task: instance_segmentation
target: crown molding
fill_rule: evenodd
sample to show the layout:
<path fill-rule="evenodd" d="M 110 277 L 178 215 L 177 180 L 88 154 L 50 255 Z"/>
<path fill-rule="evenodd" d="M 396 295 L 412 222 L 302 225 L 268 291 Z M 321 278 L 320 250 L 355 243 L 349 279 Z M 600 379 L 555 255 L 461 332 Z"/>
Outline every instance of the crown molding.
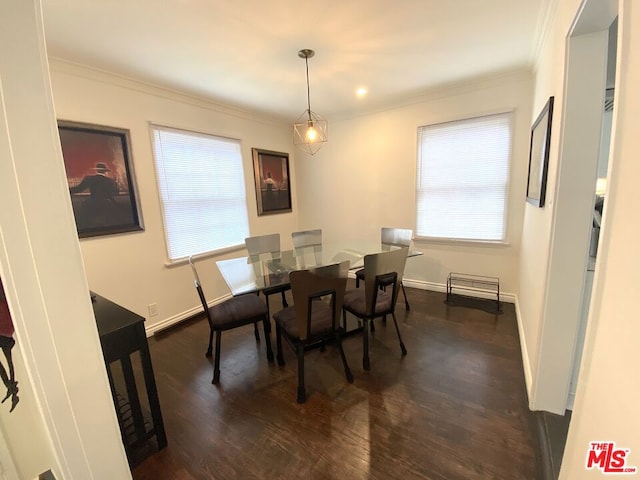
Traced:
<path fill-rule="evenodd" d="M 174 89 L 143 80 L 116 73 L 57 57 L 49 57 L 49 67 L 50 71 L 74 76 L 97 82 L 106 84 L 133 91 L 214 111 L 241 119 L 255 121 L 270 125 L 288 125 L 290 122 L 283 118 L 267 114 L 263 112 L 244 108 L 205 97 Z"/>

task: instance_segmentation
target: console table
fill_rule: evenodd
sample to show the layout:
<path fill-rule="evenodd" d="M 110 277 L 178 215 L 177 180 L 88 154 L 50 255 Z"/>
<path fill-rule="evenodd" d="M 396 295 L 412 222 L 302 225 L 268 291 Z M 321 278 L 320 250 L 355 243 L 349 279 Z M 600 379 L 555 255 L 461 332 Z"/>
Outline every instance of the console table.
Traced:
<path fill-rule="evenodd" d="M 113 399 L 120 426 L 123 443 L 130 464 L 134 463 L 135 453 L 151 439 L 155 436 L 159 450 L 167 446 L 167 442 L 144 325 L 144 318 L 101 296 L 91 292 L 91 297 Z M 146 394 L 145 406 L 149 407 L 150 419 L 144 412 L 137 386 L 132 356 L 138 352 Z M 119 363 L 121 372 L 116 367 Z"/>

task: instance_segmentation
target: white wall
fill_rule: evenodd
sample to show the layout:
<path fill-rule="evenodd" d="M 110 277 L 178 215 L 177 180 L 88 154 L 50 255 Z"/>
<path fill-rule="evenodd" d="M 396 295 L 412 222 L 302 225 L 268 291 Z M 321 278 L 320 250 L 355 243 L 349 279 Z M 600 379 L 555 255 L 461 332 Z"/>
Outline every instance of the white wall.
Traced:
<path fill-rule="evenodd" d="M 520 311 L 523 330 L 521 340 L 524 346 L 530 404 L 531 409 L 563 413 L 566 407 L 585 275 L 593 198 L 601 136 L 601 120 L 606 74 L 607 29 L 615 14 L 610 2 L 592 2 L 579 22 L 573 27 L 579 2 L 559 2 L 536 64 L 536 85 L 534 97 L 534 117 L 551 95 L 555 97 L 549 165 L 547 201 L 543 209 L 528 205 L 525 211 L 520 269 Z"/>
<path fill-rule="evenodd" d="M 585 471 L 585 461 L 590 442 L 602 440 L 615 441 L 619 448 L 629 449 L 627 466 L 640 467 L 640 416 L 637 409 L 640 404 L 640 378 L 637 371 L 640 364 L 640 350 L 637 345 L 640 332 L 638 293 L 640 289 L 640 279 L 637 274 L 640 268 L 640 256 L 637 250 L 637 239 L 640 234 L 640 223 L 636 221 L 639 204 L 637 187 L 640 171 L 637 154 L 640 149 L 640 137 L 637 133 L 637 113 L 640 108 L 640 55 L 640 5 L 634 0 L 620 0 L 619 5 L 618 68 L 616 75 L 616 103 L 614 114 L 607 203 L 605 207 L 604 226 L 599 250 L 589 319 L 576 399 L 560 477 L 569 480 L 577 478 L 602 478 L 602 473 L 597 470 Z"/>
<path fill-rule="evenodd" d="M 130 475 L 111 398 L 94 317 L 89 297 L 67 188 L 52 102 L 39 1 L 10 0 L 3 3 L 3 14 L 0 18 L 0 206 L 0 271 L 16 330 L 17 344 L 14 348 L 21 399 L 13 413 L 7 414 L 3 403 L 0 426 L 21 479 L 30 479 L 50 468 L 60 479 L 128 479 Z"/>
<path fill-rule="evenodd" d="M 481 80 L 471 80 L 464 84 L 431 93 L 402 106 L 352 118 L 331 120 L 329 142 L 314 156 L 298 156 L 298 199 L 301 228 L 322 227 L 328 239 L 339 237 L 379 239 L 380 226 L 395 226 L 415 229 L 415 199 L 417 130 L 419 126 L 508 111 L 514 111 L 513 155 L 508 208 L 508 246 L 475 246 L 469 243 L 459 244 L 415 241 L 416 248 L 424 252 L 423 256 L 410 259 L 404 277 L 407 284 L 437 289 L 444 285 L 449 271 L 500 276 L 502 290 L 512 294 L 517 290 L 519 245 L 524 205 L 528 156 L 531 91 L 531 78 L 528 72 L 518 72 Z"/>
<path fill-rule="evenodd" d="M 297 230 L 298 218 L 295 183 L 292 187 L 293 212 L 259 217 L 257 213 L 251 147 L 290 153 L 291 175 L 295 182 L 296 166 L 289 126 L 278 121 L 160 88 L 60 61 L 52 60 L 51 69 L 54 102 L 58 119 L 98 124 L 129 129 L 134 168 L 145 231 L 89 238 L 80 240 L 85 267 L 90 288 L 104 296 L 147 318 L 146 326 L 148 333 L 196 313 L 199 303 L 188 265 L 166 267 L 167 255 L 148 122 L 234 138 L 241 139 L 251 236 L 281 231 L 283 247 L 290 245 L 289 232 Z M 212 302 L 230 293 L 215 265 L 215 260 L 241 254 L 237 251 L 205 260 L 200 272 L 208 299 Z M 159 316 L 148 317 L 147 304 L 158 303 Z"/>

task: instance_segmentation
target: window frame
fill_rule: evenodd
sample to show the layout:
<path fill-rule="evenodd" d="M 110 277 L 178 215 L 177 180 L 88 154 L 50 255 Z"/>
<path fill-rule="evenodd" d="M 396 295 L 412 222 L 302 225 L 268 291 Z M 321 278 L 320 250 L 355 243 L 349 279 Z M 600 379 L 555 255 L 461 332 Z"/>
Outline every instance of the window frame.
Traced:
<path fill-rule="evenodd" d="M 506 247 L 510 246 L 509 212 L 510 208 L 509 202 L 512 187 L 511 176 L 513 171 L 515 131 L 515 110 L 502 110 L 462 117 L 454 119 L 421 124 L 416 127 L 416 159 L 415 196 L 414 203 L 415 207 L 414 222 L 415 239 L 424 242 L 448 245 L 463 245 L 479 247 Z M 485 118 L 500 116 L 509 117 L 509 144 L 507 152 L 507 166 L 505 174 L 503 219 L 503 238 L 498 240 L 463 238 L 448 236 L 433 236 L 421 235 L 418 230 L 419 200 L 419 188 L 421 164 L 421 129 L 435 126 L 460 123 Z"/>
<path fill-rule="evenodd" d="M 182 256 L 171 259 L 170 252 L 170 244 L 169 233 L 167 229 L 166 210 L 165 202 L 162 189 L 160 185 L 161 179 L 159 172 L 159 165 L 156 156 L 156 141 L 155 137 L 157 129 L 188 135 L 211 137 L 218 140 L 233 142 L 237 144 L 242 175 L 241 184 L 242 182 L 244 204 L 246 216 L 247 236 L 250 235 L 250 215 L 247 194 L 246 165 L 245 159 L 243 153 L 243 145 L 241 139 L 226 135 L 215 134 L 210 132 L 195 130 L 158 123 L 150 122 L 149 129 L 155 178 L 155 185 L 157 189 L 158 199 L 160 205 L 162 226 L 166 259 L 165 266 L 169 267 L 187 264 L 189 256 Z M 234 244 L 208 250 L 193 254 L 193 258 L 206 258 L 238 250 L 244 248 L 244 237 Z"/>

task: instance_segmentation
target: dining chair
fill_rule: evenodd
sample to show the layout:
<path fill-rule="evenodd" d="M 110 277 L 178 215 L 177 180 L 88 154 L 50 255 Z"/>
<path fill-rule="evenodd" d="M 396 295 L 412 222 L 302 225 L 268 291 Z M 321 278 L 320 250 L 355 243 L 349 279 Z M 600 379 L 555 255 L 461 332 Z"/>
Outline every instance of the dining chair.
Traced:
<path fill-rule="evenodd" d="M 381 227 L 381 243 L 383 247 L 401 247 L 405 246 L 409 247 L 413 236 L 413 231 L 410 229 L 406 229 L 387 227 Z M 360 269 L 355 272 L 356 278 L 356 287 L 359 287 L 359 283 L 364 280 L 364 269 Z M 401 283 L 401 288 L 405 302 L 405 306 L 406 310 L 410 310 L 410 305 L 407 298 L 405 289 L 403 284 Z"/>
<path fill-rule="evenodd" d="M 364 259 L 364 289 L 355 288 L 346 291 L 343 306 L 343 324 L 346 329 L 346 312 L 353 314 L 363 322 L 363 366 L 364 370 L 370 370 L 368 327 L 368 323 L 379 317 L 392 316 L 403 356 L 408 353 L 403 342 L 394 312 L 408 253 L 408 246 L 397 249 L 379 253 L 366 255 Z"/>
<path fill-rule="evenodd" d="M 280 254 L 280 233 L 255 236 L 245 238 L 245 244 L 248 254 L 252 261 L 257 261 L 262 255 L 267 255 L 272 259 L 276 259 Z M 290 289 L 289 285 L 268 287 L 261 291 L 265 296 L 268 315 L 270 310 L 269 301 L 269 296 L 280 293 L 281 294 L 283 307 L 287 308 L 288 304 L 286 297 L 285 292 Z"/>
<path fill-rule="evenodd" d="M 203 291 L 195 264 L 191 256 L 189 260 L 194 277 L 194 283 L 210 327 L 209 341 L 206 356 L 212 356 L 212 347 L 214 332 L 216 336 L 216 342 L 214 364 L 213 384 L 219 383 L 220 367 L 221 335 L 223 331 L 250 324 L 256 325 L 259 320 L 263 322 L 267 352 L 267 359 L 270 363 L 274 360 L 269 331 L 270 326 L 267 308 L 264 301 L 257 296 L 249 294 L 233 297 L 213 306 L 209 306 Z"/>
<path fill-rule="evenodd" d="M 294 248 L 299 248 L 322 245 L 322 229 L 312 229 L 314 230 L 309 230 L 293 232 L 291 235 Z"/>
<path fill-rule="evenodd" d="M 354 381 L 342 345 L 342 336 L 344 332 L 339 322 L 348 276 L 349 261 L 305 270 L 299 270 L 289 273 L 294 305 L 279 311 L 273 315 L 276 325 L 277 360 L 280 367 L 285 365 L 282 349 L 282 336 L 296 353 L 298 365 L 297 403 L 304 403 L 306 399 L 304 360 L 305 350 L 311 345 L 336 340 L 344 368 L 346 380 L 350 383 Z"/>
<path fill-rule="evenodd" d="M 310 230 L 292 232 L 291 236 L 299 269 L 303 269 L 308 268 L 322 264 L 322 229 L 314 229 Z"/>

